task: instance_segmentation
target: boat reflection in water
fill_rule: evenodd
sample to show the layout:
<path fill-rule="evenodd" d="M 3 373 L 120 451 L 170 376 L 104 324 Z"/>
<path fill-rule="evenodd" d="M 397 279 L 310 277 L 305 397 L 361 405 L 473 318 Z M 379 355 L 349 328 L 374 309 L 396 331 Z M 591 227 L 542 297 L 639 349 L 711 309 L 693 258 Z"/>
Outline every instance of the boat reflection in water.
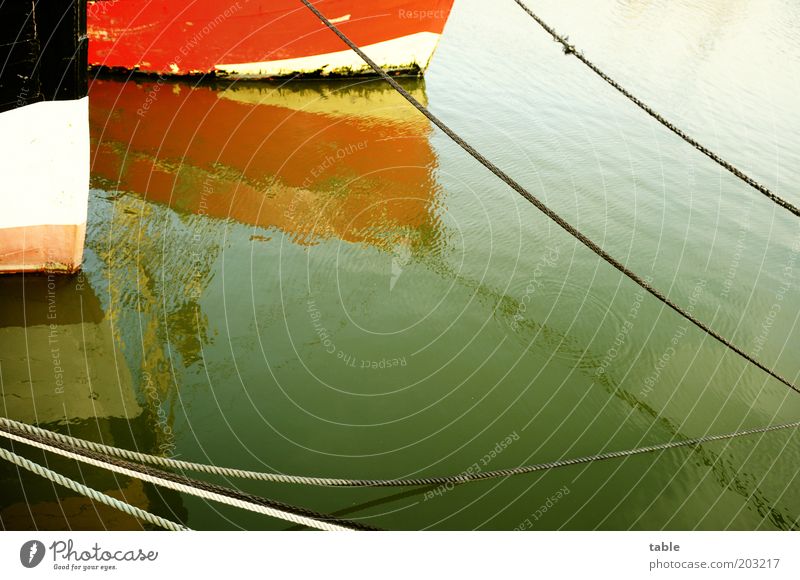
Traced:
<path fill-rule="evenodd" d="M 2 400 L 2 416 L 80 437 L 115 445 L 130 446 L 156 453 L 170 445 L 166 420 L 157 431 L 151 427 L 159 421 L 159 405 L 141 393 L 137 379 L 124 355 L 107 303 L 99 297 L 86 276 L 63 277 L 50 274 L 0 277 L 0 336 Z M 0 518 L 4 529 L 141 529 L 140 523 L 134 518 L 81 496 L 3 462 L 0 466 L 3 494 L 0 500 Z M 170 497 L 172 513 L 181 513 L 180 500 L 175 494 L 160 495 L 146 489 L 140 481 L 85 467 L 81 469 L 72 461 L 40 453 L 15 443 L 11 448 L 59 472 L 143 509 L 165 511 L 165 497 Z"/>
<path fill-rule="evenodd" d="M 91 85 L 92 189 L 84 273 L 72 278 L 12 277 L 0 280 L 0 331 L 4 416 L 84 438 L 159 455 L 197 455 L 188 421 L 180 389 L 196 386 L 197 370 L 225 361 L 204 359 L 204 349 L 213 343 L 220 322 L 218 297 L 209 291 L 221 264 L 231 227 L 241 229 L 252 244 L 260 244 L 281 233 L 298 248 L 309 248 L 330 239 L 365 246 L 406 259 L 430 246 L 440 230 L 436 209 L 435 155 L 429 141 L 430 125 L 389 88 L 376 81 L 327 83 L 307 82 L 284 86 L 255 83 L 220 87 L 176 83 L 97 80 Z M 0 519 L 6 529 L 139 529 L 141 523 L 3 463 L 4 496 L 0 502 Z M 182 497 L 146 484 L 14 445 L 14 450 L 93 487 L 172 520 L 188 521 Z M 423 81 L 405 79 L 403 85 L 424 103 Z M 217 428 L 215 416 L 202 424 L 210 432 Z"/>
<path fill-rule="evenodd" d="M 611 450 L 636 447 L 646 432 L 653 443 L 693 436 L 682 413 L 638 392 L 651 366 L 598 370 L 624 321 L 609 314 L 612 298 L 584 307 L 589 278 L 553 265 L 540 278 L 547 288 L 537 293 L 514 328 L 530 279 L 525 269 L 549 251 L 544 243 L 519 266 L 515 235 L 504 202 L 485 210 L 451 178 L 462 168 L 441 148 L 448 171 L 439 169 L 428 122 L 380 82 L 194 85 L 153 80 L 140 82 L 94 81 L 90 91 L 93 178 L 83 276 L 54 282 L 42 277 L 0 279 L 0 367 L 5 415 L 82 437 L 151 453 L 252 470 L 367 478 L 460 473 L 509 437 L 515 440 L 485 470 L 596 451 L 600 440 Z M 737 525 L 794 529 L 795 497 L 783 501 L 784 475 L 762 487 L 763 464 L 742 468 L 749 445 L 739 452 L 702 447 L 675 477 L 679 454 L 624 464 L 628 474 L 597 496 L 597 477 L 557 469 L 538 479 L 512 478 L 496 486 L 459 486 L 426 502 L 426 490 L 334 489 L 258 484 L 252 491 L 285 502 L 362 520 L 389 529 L 512 529 L 566 484 L 571 497 L 540 522 L 542 528 L 636 528 L 645 512 L 666 528 L 698 524 L 691 514 L 724 494 L 743 518 Z M 140 524 L 3 464 L 0 515 L 4 528 L 139 528 Z M 47 456 L 48 466 L 164 517 L 201 529 L 286 529 L 285 523 L 214 505 Z M 669 479 L 698 489 L 680 521 L 668 500 L 653 508 L 649 490 Z M 660 313 L 655 305 L 644 302 L 628 348 L 646 341 Z M 722 509 L 705 527 L 731 525 L 730 512 Z M 404 81 L 406 88 L 425 102 L 422 81 Z M 504 277 L 518 269 L 525 277 L 515 291 Z M 13 448 L 43 463 L 42 453 Z M 620 349 L 618 364 L 634 355 Z M 769 450 L 752 457 L 773 461 Z M 708 404 L 711 421 L 721 407 Z M 329 351 L 320 328 L 336 346 Z"/>
<path fill-rule="evenodd" d="M 353 84 L 306 82 L 284 85 L 248 83 L 219 88 L 173 83 L 95 81 L 90 91 L 94 154 L 93 176 L 108 188 L 164 204 L 182 213 L 226 219 L 263 228 L 277 228 L 289 234 L 296 243 L 307 244 L 326 237 L 387 247 L 419 244 L 435 229 L 434 200 L 435 186 L 430 173 L 436 162 L 428 138 L 431 125 L 391 88 L 379 81 L 361 81 Z M 404 85 L 424 103 L 423 80 L 407 79 Z"/>

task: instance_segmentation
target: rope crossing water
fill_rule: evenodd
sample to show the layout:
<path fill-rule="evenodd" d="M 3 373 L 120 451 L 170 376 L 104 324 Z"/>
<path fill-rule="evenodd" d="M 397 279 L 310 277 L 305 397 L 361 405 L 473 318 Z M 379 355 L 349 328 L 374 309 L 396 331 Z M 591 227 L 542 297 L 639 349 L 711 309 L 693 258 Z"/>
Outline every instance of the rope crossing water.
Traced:
<path fill-rule="evenodd" d="M 762 363 L 683 309 L 638 275 L 621 263 L 532 194 L 520 184 L 486 158 L 457 134 L 402 87 L 332 23 L 308 0 L 300 1 L 380 76 L 386 81 L 413 106 L 424 115 L 458 145 L 490 171 L 567 232 L 604 260 L 660 301 L 734 352 L 796 392 L 800 393 L 800 388 L 769 367 Z"/>
<path fill-rule="evenodd" d="M 498 470 L 445 476 L 405 479 L 348 479 L 315 477 L 251 471 L 183 461 L 140 453 L 83 440 L 4 418 L 0 418 L 0 435 L 14 434 L 17 438 L 28 439 L 39 443 L 47 441 L 63 450 L 79 453 L 93 453 L 95 457 L 112 456 L 173 469 L 199 472 L 233 478 L 251 479 L 270 482 L 333 487 L 405 487 L 462 484 L 483 480 L 501 478 L 558 468 L 684 447 L 694 446 L 711 442 L 800 427 L 799 421 L 674 441 L 626 450 L 611 451 L 585 456 Z"/>
<path fill-rule="evenodd" d="M 153 514 L 84 485 L 0 447 L 0 457 L 20 467 L 36 474 L 52 482 L 72 490 L 93 500 L 119 510 L 140 520 L 171 531 L 185 531 L 189 528 Z"/>
<path fill-rule="evenodd" d="M 537 15 L 521 0 L 514 0 L 520 7 L 544 29 L 554 40 L 562 45 L 565 54 L 574 56 L 619 92 L 669 130 L 738 178 L 743 181 L 778 205 L 784 208 L 796 216 L 800 217 L 800 209 L 788 201 L 782 198 L 735 166 L 704 146 L 639 99 L 605 73 L 572 45 L 568 41 L 566 37 L 560 35 Z"/>
<path fill-rule="evenodd" d="M 312 477 L 250 471 L 169 459 L 117 448 L 75 438 L 4 418 L 0 418 L 0 436 L 98 467 L 177 491 L 277 518 L 303 526 L 324 530 L 371 530 L 370 526 L 334 517 L 151 467 L 142 463 L 223 476 L 275 482 L 337 487 L 382 487 L 454 485 L 630 456 L 800 427 L 800 421 L 675 441 L 631 449 L 599 453 L 593 455 L 491 471 L 436 477 L 405 479 L 347 479 Z M 462 139 L 406 91 L 329 21 L 307 0 L 300 1 L 410 103 L 468 153 L 570 234 L 611 265 L 686 319 L 753 364 L 796 391 L 800 389 L 683 310 L 567 222 Z M 606 75 L 518 0 L 514 0 L 564 47 L 565 52 L 574 55 L 633 102 L 686 141 L 779 205 L 800 216 L 800 211 L 672 125 Z M 152 524 L 171 530 L 183 530 L 187 528 L 90 488 L 0 447 L 0 457 L 58 484 Z"/>
<path fill-rule="evenodd" d="M 90 449 L 91 445 L 72 445 L 64 442 L 52 432 L 31 426 L 20 430 L 16 425 L 26 425 L 3 418 L 0 422 L 0 436 L 91 465 L 203 499 L 213 501 L 290 522 L 294 524 L 326 531 L 365 531 L 378 529 L 367 525 L 338 518 L 303 508 L 286 504 L 237 490 L 172 473 L 120 459 Z"/>

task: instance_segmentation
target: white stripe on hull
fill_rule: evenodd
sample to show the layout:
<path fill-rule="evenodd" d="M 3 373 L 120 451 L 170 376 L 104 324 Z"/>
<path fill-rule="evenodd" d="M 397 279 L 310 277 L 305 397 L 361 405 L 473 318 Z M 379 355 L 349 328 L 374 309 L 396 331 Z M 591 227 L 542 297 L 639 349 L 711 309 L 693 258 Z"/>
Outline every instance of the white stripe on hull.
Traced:
<path fill-rule="evenodd" d="M 289 76 L 295 74 L 320 74 L 321 76 L 357 74 L 371 72 L 370 67 L 354 52 L 349 49 L 331 53 L 290 59 L 247 63 L 219 64 L 215 66 L 217 71 L 235 78 L 255 78 Z M 426 69 L 441 35 L 430 32 L 421 32 L 399 38 L 361 47 L 367 55 L 382 67 L 392 70 L 411 70 L 418 67 L 422 72 Z"/>
<path fill-rule="evenodd" d="M 45 270 L 72 272 L 80 267 L 88 208 L 89 165 L 88 96 L 77 100 L 39 102 L 0 113 L 0 272 L 40 271 Z"/>
<path fill-rule="evenodd" d="M 40 225 L 72 225 L 85 224 L 87 217 L 89 174 L 88 96 L 78 100 L 38 102 L 0 114 L 0 165 L 2 172 L 0 183 L 0 228 Z"/>

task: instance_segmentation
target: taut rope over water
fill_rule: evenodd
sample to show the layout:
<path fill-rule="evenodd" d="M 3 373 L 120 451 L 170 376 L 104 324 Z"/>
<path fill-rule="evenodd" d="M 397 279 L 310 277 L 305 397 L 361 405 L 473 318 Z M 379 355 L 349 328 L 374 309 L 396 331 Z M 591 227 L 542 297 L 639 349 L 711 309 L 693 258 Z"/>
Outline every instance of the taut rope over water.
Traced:
<path fill-rule="evenodd" d="M 171 531 L 185 531 L 189 528 L 158 516 L 98 491 L 7 450 L 0 447 L 0 458 L 38 475 L 52 482 L 72 490 L 93 500 L 119 510 L 140 520 Z"/>
<path fill-rule="evenodd" d="M 114 457 L 81 447 L 71 445 L 61 442 L 58 438 L 41 434 L 32 434 L 31 430 L 17 429 L 9 424 L 9 420 L 4 419 L 0 431 L 0 436 L 90 465 L 131 477 L 169 489 L 279 519 L 298 525 L 326 531 L 345 531 L 376 530 L 377 528 L 269 499 L 234 489 L 190 478 L 183 475 L 165 471 Z"/>
<path fill-rule="evenodd" d="M 604 452 L 592 455 L 497 470 L 476 473 L 416 478 L 380 479 L 353 479 L 331 478 L 251 471 L 190 462 L 155 456 L 113 447 L 79 439 L 8 419 L 0 418 L 0 436 L 14 435 L 18 438 L 38 442 L 50 442 L 62 449 L 77 453 L 88 451 L 99 456 L 116 457 L 178 470 L 199 472 L 232 478 L 238 478 L 280 483 L 334 487 L 404 487 L 465 484 L 470 482 L 507 477 L 558 468 L 678 448 L 695 446 L 706 443 L 800 427 L 800 421 L 747 429 L 728 433 L 708 435 L 695 438 L 671 441 L 632 449 Z"/>
<path fill-rule="evenodd" d="M 800 394 L 800 388 L 778 373 L 764 364 L 687 312 L 634 272 L 629 269 L 568 222 L 485 157 L 464 140 L 402 87 L 332 23 L 308 0 L 300 0 L 313 13 L 380 76 L 386 81 L 413 106 L 424 115 L 465 151 L 542 212 L 563 229 L 604 260 L 660 301 L 734 352 L 796 392 Z"/>
<path fill-rule="evenodd" d="M 573 45 L 569 43 L 567 37 L 561 36 L 550 26 L 528 8 L 522 0 L 514 0 L 517 4 L 563 47 L 565 54 L 574 56 L 619 92 L 669 130 L 735 176 L 762 194 L 776 204 L 784 208 L 796 216 L 800 217 L 800 209 L 788 201 L 782 198 L 735 166 L 704 146 L 639 99 L 605 73 Z"/>

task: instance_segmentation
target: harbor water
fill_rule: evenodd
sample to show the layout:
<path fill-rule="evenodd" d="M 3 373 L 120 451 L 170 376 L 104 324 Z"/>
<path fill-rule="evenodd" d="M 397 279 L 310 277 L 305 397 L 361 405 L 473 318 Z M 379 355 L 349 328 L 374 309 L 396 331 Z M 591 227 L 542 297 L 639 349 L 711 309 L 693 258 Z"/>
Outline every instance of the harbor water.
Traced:
<path fill-rule="evenodd" d="M 151 79 L 96 78 L 90 88 L 92 185 L 83 272 L 76 277 L 18 276 L 0 278 L 0 379 L 3 415 L 81 437 L 163 456 L 254 470 L 348 478 L 396 478 L 475 473 L 792 421 L 800 418 L 800 396 L 703 334 L 586 249 L 476 162 L 380 80 L 242 82 Z M 702 321 L 796 383 L 800 375 L 800 235 L 794 218 L 662 127 L 563 50 L 513 2 L 457 1 L 425 79 L 402 79 L 402 85 L 481 152 L 608 251 Z M 387 529 L 704 529 L 788 530 L 800 528 L 800 436 L 789 430 L 453 487 L 335 489 L 213 479 L 267 497 Z M 795 204 L 800 203 L 800 36 L 800 6 L 788 0 L 572 1 L 536 1 L 537 12 L 616 80 L 701 142 Z M 106 493 L 196 529 L 287 529 L 287 524 L 41 454 L 16 443 L 13 449 Z M 140 522 L 3 464 L 0 521 L 4 529 L 140 529 Z"/>

